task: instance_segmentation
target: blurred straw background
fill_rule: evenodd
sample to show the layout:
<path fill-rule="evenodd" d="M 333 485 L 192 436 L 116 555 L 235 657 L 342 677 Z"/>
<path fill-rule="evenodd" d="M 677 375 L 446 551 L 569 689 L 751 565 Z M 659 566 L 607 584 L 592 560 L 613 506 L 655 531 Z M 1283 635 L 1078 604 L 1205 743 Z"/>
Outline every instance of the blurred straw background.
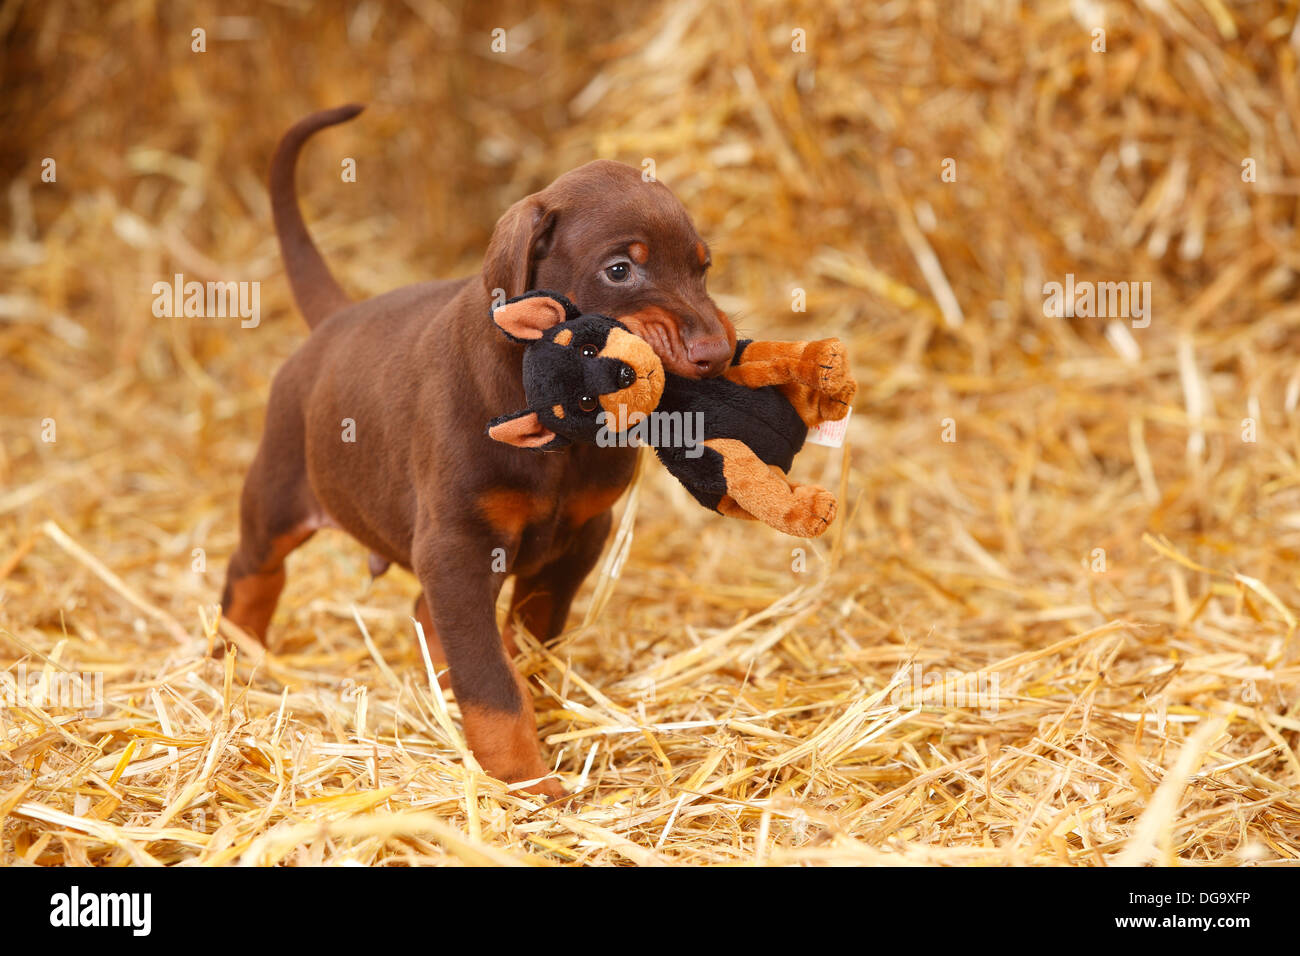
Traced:
<path fill-rule="evenodd" d="M 2 2 L 0 314 L 0 668 L 52 686 L 74 674 L 101 675 L 103 712 L 82 715 L 34 695 L 0 708 L 0 864 L 1066 864 L 1272 865 L 1300 861 L 1300 674 L 1295 633 L 1300 597 L 1300 243 L 1300 27 L 1294 2 L 1114 2 L 671 0 L 660 3 L 247 3 Z M 307 333 L 291 305 L 271 229 L 263 174 L 280 133 L 307 111 L 356 99 L 369 110 L 308 146 L 299 175 L 309 223 L 344 286 L 359 298 L 419 279 L 475 272 L 495 219 L 511 201 L 591 157 L 654 162 L 713 246 L 713 293 L 749 335 L 845 338 L 862 385 L 846 453 L 809 447 L 794 470 L 840 491 L 842 519 L 826 538 L 809 544 L 702 511 L 653 466 L 641 486 L 630 553 L 607 601 L 582 628 L 595 578 L 558 645 L 524 651 L 548 755 L 580 800 L 546 810 L 465 764 L 454 702 L 432 693 L 408 615 L 415 581 L 396 570 L 369 587 L 364 550 L 340 534 L 323 534 L 295 554 L 267 656 L 210 657 L 224 563 L 235 543 L 238 488 L 256 445 L 271 374 Z M 188 279 L 261 281 L 262 323 L 153 317 L 151 285 L 180 272 Z M 1043 284 L 1078 280 L 1151 282 L 1151 322 L 1044 316 Z M 977 703 L 954 693 L 964 674 L 986 693 Z M 339 181 L 348 156 L 359 181 Z"/>

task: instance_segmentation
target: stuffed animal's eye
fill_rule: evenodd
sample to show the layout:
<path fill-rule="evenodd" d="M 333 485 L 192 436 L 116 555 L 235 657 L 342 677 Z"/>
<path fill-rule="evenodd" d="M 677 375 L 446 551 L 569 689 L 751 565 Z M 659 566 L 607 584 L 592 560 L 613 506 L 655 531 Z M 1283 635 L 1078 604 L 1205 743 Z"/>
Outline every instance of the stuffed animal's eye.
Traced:
<path fill-rule="evenodd" d="M 589 412 L 594 411 L 598 404 L 596 399 L 590 396 L 585 395 L 580 398 L 578 403 L 580 408 L 583 412 Z"/>
<path fill-rule="evenodd" d="M 618 283 L 624 282 L 631 274 L 631 264 L 625 261 L 620 261 L 611 265 L 605 269 L 605 275 L 612 281 Z"/>
<path fill-rule="evenodd" d="M 598 355 L 598 350 L 596 346 L 591 344 L 582 345 L 581 352 L 581 356 L 588 358 Z"/>

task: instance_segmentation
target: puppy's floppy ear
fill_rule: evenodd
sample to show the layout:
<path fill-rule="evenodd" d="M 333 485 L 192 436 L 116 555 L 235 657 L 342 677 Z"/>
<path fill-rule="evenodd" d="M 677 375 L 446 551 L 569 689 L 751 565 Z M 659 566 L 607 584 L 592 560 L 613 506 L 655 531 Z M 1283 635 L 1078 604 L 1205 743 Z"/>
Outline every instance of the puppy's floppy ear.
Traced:
<path fill-rule="evenodd" d="M 499 219 L 489 242 L 482 271 L 486 291 L 491 301 L 499 301 L 496 290 L 502 290 L 506 299 L 517 297 L 531 286 L 535 263 L 547 255 L 557 216 L 547 200 L 547 191 L 543 190 L 517 201 Z"/>
<path fill-rule="evenodd" d="M 549 329 L 570 317 L 570 311 L 577 311 L 567 299 L 554 293 L 533 292 L 501 305 L 493 313 L 493 320 L 507 335 L 516 340 L 537 340 Z"/>
<path fill-rule="evenodd" d="M 569 440 L 547 428 L 540 420 L 536 412 L 529 410 L 524 410 L 493 419 L 489 424 L 487 434 L 495 440 L 518 447 L 550 451 L 559 449 L 569 444 Z"/>

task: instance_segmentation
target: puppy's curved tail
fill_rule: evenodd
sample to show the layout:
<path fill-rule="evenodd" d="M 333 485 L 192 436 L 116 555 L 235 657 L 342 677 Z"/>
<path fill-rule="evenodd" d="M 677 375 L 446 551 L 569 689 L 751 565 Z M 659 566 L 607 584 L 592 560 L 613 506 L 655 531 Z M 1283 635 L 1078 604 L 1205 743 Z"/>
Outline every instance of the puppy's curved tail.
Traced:
<path fill-rule="evenodd" d="M 314 327 L 330 315 L 349 304 L 350 300 L 338 284 L 307 230 L 297 200 L 295 180 L 296 161 L 302 145 L 318 130 L 350 120 L 365 109 L 361 104 L 349 104 L 310 114 L 291 127 L 281 140 L 272 159 L 269 182 L 273 217 L 283 260 L 295 300 L 309 327 Z"/>

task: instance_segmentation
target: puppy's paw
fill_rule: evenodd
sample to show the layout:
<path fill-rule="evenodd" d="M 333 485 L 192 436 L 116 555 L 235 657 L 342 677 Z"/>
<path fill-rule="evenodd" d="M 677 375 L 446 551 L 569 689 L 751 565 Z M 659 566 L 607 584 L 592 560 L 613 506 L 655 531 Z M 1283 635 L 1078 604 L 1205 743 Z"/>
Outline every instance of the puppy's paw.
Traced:
<path fill-rule="evenodd" d="M 548 805 L 559 804 L 567 800 L 572 796 L 558 780 L 549 777 L 539 780 L 534 784 L 524 788 L 526 792 L 539 796 L 544 797 Z"/>

